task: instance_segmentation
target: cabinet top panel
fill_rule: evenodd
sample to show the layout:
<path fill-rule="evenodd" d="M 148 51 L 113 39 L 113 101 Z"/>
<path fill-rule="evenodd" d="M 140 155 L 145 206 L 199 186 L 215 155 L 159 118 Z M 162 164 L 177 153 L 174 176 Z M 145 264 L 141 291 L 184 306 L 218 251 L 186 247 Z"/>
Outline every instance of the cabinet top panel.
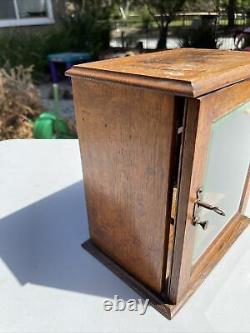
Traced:
<path fill-rule="evenodd" d="M 197 97 L 232 84 L 246 79 L 250 77 L 250 53 L 246 52 L 203 49 L 179 48 L 181 49 L 168 50 L 160 52 L 148 53 L 136 56 L 132 56 L 76 65 L 67 72 L 67 75 L 82 77 L 93 79 L 117 82 L 157 89 L 165 90 L 173 94 L 192 97 Z"/>

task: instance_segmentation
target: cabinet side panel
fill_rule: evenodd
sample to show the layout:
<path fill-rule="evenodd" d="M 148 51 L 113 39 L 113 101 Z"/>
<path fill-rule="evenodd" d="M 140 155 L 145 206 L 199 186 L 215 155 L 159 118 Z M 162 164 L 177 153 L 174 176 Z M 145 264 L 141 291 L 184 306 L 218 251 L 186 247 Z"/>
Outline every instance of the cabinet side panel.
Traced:
<path fill-rule="evenodd" d="M 73 89 L 79 139 L 83 164 L 83 170 L 89 221 L 90 235 L 95 244 L 130 273 L 154 290 L 160 292 L 165 281 L 167 243 L 166 208 L 171 206 L 167 203 L 174 117 L 174 97 L 167 95 L 163 92 L 117 84 L 79 79 L 73 79 Z"/>

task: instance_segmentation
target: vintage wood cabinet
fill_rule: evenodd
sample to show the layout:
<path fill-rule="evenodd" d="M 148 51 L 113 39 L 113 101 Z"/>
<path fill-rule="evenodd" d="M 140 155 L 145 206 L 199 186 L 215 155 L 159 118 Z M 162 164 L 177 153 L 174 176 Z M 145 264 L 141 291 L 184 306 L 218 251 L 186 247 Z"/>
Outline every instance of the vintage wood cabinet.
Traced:
<path fill-rule="evenodd" d="M 89 222 L 90 238 L 83 246 L 144 297 L 149 298 L 152 305 L 169 319 L 173 316 L 221 258 L 249 223 L 249 219 L 245 216 L 249 193 L 250 125 L 250 54 L 242 52 L 189 49 L 177 49 L 168 51 L 77 65 L 67 72 L 72 78 L 74 100 L 82 161 Z"/>

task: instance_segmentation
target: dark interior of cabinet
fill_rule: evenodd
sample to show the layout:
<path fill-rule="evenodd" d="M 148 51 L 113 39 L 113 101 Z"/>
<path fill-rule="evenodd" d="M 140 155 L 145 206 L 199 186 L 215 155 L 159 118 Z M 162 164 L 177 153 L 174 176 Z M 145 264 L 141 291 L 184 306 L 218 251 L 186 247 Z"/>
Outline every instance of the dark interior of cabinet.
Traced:
<path fill-rule="evenodd" d="M 175 230 L 175 219 L 177 203 L 177 199 L 178 183 L 180 171 L 180 165 L 182 150 L 183 133 L 184 129 L 185 107 L 185 98 L 179 97 L 175 97 L 175 114 L 176 118 L 173 142 L 174 142 L 173 159 L 171 174 L 171 200 L 172 204 L 171 211 L 171 219 L 169 225 L 169 235 L 167 255 L 166 283 L 167 288 L 169 278 L 171 271 L 171 267 L 173 250 Z"/>

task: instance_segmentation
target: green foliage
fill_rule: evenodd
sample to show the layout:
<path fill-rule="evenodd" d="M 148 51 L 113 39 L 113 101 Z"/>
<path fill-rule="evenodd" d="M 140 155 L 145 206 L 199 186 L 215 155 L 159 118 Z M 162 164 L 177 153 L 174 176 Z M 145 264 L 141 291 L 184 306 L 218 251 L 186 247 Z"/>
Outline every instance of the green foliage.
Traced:
<path fill-rule="evenodd" d="M 40 70 L 44 65 L 44 61 L 43 57 L 44 55 L 43 48 L 44 48 L 42 39 L 39 34 L 31 34 L 27 32 L 21 31 L 17 29 L 13 29 L 0 35 L 0 50 L 1 48 L 0 57 L 0 67 L 4 67 L 7 62 L 12 67 L 20 65 L 27 67 L 33 64 L 37 65 L 36 66 L 36 70 Z"/>
<path fill-rule="evenodd" d="M 145 5 L 144 5 L 140 7 L 139 11 L 139 15 L 140 15 L 143 28 L 149 28 L 153 26 L 152 16 L 151 16 L 147 6 Z"/>
<path fill-rule="evenodd" d="M 187 0 L 185 4 L 183 9 L 187 11 L 193 12 L 195 11 L 200 12 L 207 11 L 212 12 L 217 10 L 219 0 L 205 0 L 207 1 L 201 0 Z"/>
<path fill-rule="evenodd" d="M 47 55 L 51 53 L 71 51 L 86 51 L 91 53 L 95 59 L 98 56 L 99 52 L 109 47 L 110 33 L 111 28 L 109 21 L 110 11 L 106 8 L 100 8 L 97 1 L 85 1 L 85 10 L 76 10 L 74 13 L 63 18 L 60 26 L 51 28 L 38 32 L 30 32 L 28 30 L 13 29 L 8 32 L 0 33 L 0 68 L 7 62 L 13 67 L 21 64 L 27 66 L 34 64 L 34 78 L 39 79 L 47 69 Z"/>
<path fill-rule="evenodd" d="M 65 35 L 63 38 L 68 43 L 67 48 L 76 51 L 88 51 L 96 57 L 100 51 L 109 47 L 110 35 L 111 28 L 109 20 L 104 17 L 99 18 L 92 12 L 81 12 L 79 13 L 75 13 L 72 17 L 67 17 L 63 20 L 63 24 L 61 29 Z M 53 34 L 52 37 L 53 40 Z"/>
<path fill-rule="evenodd" d="M 187 2 L 187 0 L 142 0 L 142 3 L 146 5 L 148 8 L 152 16 L 157 20 L 159 24 L 164 24 L 164 21 L 168 21 L 168 22 L 172 21 L 175 17 L 176 13 L 182 10 Z M 197 0 L 193 0 L 193 3 L 197 2 L 195 1 Z"/>
<path fill-rule="evenodd" d="M 147 6 L 149 12 L 152 17 L 155 21 L 158 27 L 159 31 L 159 39 L 157 45 L 157 49 L 165 49 L 167 43 L 168 29 L 170 22 L 174 20 L 176 13 L 182 9 L 184 5 L 187 0 L 141 0 L 141 3 Z"/>
<path fill-rule="evenodd" d="M 233 0 L 235 9 L 239 11 L 244 10 L 250 9 L 250 1 L 248 0 Z M 222 10 L 227 10 L 230 0 L 213 0 L 217 3 L 217 7 Z"/>
<path fill-rule="evenodd" d="M 250 0 L 216 0 L 217 6 L 217 10 L 219 11 L 227 14 L 227 20 L 228 26 L 234 26 L 236 22 L 235 21 L 235 13 L 248 13 L 250 10 Z"/>
<path fill-rule="evenodd" d="M 111 14 L 111 19 L 119 20 L 121 18 L 121 14 L 119 5 L 118 4 L 114 4 Z"/>

